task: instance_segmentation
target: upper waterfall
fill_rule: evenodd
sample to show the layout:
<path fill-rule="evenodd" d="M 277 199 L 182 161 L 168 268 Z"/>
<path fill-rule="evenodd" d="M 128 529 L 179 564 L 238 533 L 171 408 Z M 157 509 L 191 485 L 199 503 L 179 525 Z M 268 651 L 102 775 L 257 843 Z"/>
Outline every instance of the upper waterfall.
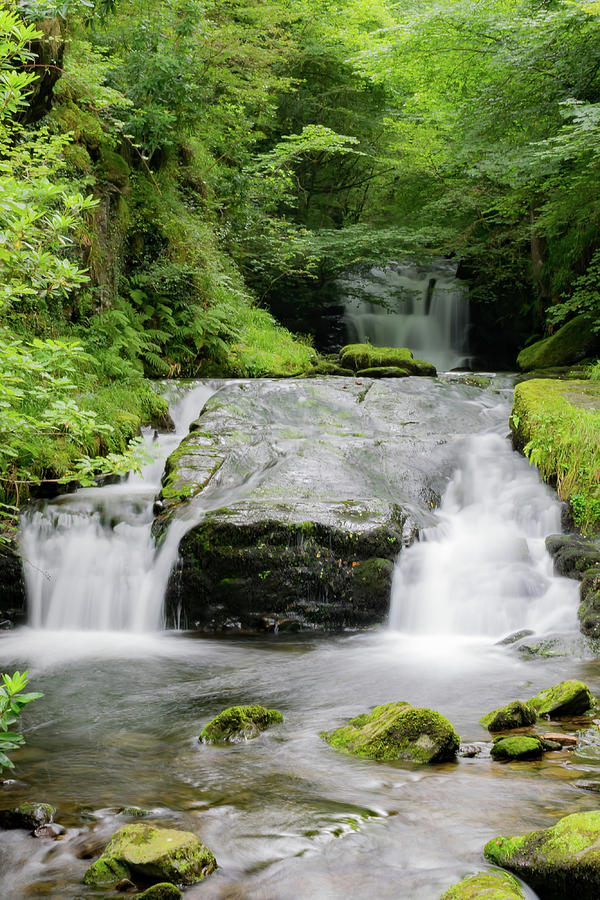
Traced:
<path fill-rule="evenodd" d="M 431 362 L 442 372 L 466 365 L 468 361 L 468 332 L 469 314 L 467 286 L 456 277 L 456 263 L 442 260 L 428 263 L 410 262 L 403 263 L 389 262 L 383 267 L 376 266 L 364 273 L 349 272 L 340 277 L 337 283 L 345 308 L 345 319 L 349 343 L 370 341 L 375 346 L 408 347 L 415 355 Z"/>

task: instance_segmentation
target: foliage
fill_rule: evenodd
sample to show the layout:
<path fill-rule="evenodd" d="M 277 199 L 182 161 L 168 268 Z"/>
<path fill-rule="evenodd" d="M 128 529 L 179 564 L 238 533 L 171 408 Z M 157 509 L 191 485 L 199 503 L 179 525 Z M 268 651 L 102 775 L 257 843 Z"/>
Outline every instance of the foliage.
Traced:
<path fill-rule="evenodd" d="M 40 692 L 22 693 L 28 682 L 28 671 L 21 673 L 17 671 L 13 675 L 1 674 L 2 683 L 0 687 L 0 774 L 3 768 L 14 768 L 14 764 L 8 756 L 7 752 L 20 748 L 25 742 L 23 735 L 7 729 L 16 722 L 23 708 L 29 703 L 43 696 Z"/>

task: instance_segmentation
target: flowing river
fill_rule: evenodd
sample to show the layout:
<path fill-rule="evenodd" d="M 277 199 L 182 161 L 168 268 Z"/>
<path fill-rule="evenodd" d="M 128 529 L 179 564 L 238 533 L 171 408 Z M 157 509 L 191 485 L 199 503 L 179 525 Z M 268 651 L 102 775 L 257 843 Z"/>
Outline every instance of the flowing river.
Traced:
<path fill-rule="evenodd" d="M 142 806 L 154 821 L 196 832 L 214 852 L 220 867 L 206 882 L 186 890 L 186 897 L 231 899 L 371 897 L 436 900 L 447 886 L 483 866 L 482 847 L 489 838 L 548 826 L 567 813 L 597 808 L 596 795 L 577 789 L 576 780 L 598 776 L 600 746 L 583 755 L 561 751 L 534 762 L 503 764 L 478 756 L 436 766 L 378 763 L 338 754 L 318 734 L 379 703 L 400 699 L 441 711 L 466 742 L 490 740 L 477 721 L 485 713 L 515 698 L 525 698 L 564 679 L 581 678 L 600 694 L 600 662 L 577 631 L 578 583 L 554 576 L 543 537 L 560 529 L 560 505 L 506 438 L 510 391 L 507 386 L 466 395 L 462 403 L 479 403 L 481 431 L 457 442 L 440 508 L 421 540 L 401 553 L 396 567 L 389 623 L 360 633 L 277 635 L 196 634 L 161 631 L 161 596 L 175 554 L 168 539 L 158 557 L 151 542 L 152 505 L 164 459 L 218 383 L 199 385 L 173 408 L 178 433 L 160 439 L 160 458 L 142 479 L 68 495 L 27 516 L 22 543 L 29 567 L 30 625 L 0 636 L 0 669 L 29 668 L 32 688 L 46 694 L 24 714 L 27 746 L 17 754 L 15 778 L 0 787 L 4 808 L 28 799 L 52 802 L 66 833 L 57 841 L 33 839 L 22 831 L 4 831 L 0 845 L 0 897 L 73 900 L 122 895 L 85 887 L 81 879 L 91 859 L 126 818 L 122 807 Z M 252 742 L 225 747 L 201 746 L 197 738 L 204 724 L 225 706 L 255 702 L 282 710 L 285 722 Z M 449 378 L 435 401 L 456 403 L 462 388 Z M 498 640 L 520 628 L 534 632 L 513 645 Z"/>

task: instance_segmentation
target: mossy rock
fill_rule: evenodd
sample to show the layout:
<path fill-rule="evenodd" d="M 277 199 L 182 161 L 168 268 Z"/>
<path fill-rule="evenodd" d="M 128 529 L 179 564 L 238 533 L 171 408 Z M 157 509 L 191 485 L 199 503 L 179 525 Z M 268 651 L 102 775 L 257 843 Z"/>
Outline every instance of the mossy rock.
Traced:
<path fill-rule="evenodd" d="M 105 137 L 100 119 L 92 113 L 83 109 L 71 101 L 67 101 L 54 108 L 50 115 L 58 124 L 59 130 L 64 133 L 71 133 L 74 142 L 83 144 L 89 149 L 96 150 L 103 144 Z"/>
<path fill-rule="evenodd" d="M 480 724 L 491 732 L 505 731 L 530 725 L 535 723 L 537 718 L 537 714 L 534 708 L 527 703 L 520 701 L 514 701 L 501 708 L 495 710 L 487 714 L 480 719 Z"/>
<path fill-rule="evenodd" d="M 495 740 L 491 749 L 491 755 L 494 760 L 502 761 L 525 760 L 538 758 L 542 756 L 544 749 L 544 744 L 540 739 L 534 736 L 526 735 L 516 735 L 509 737 L 502 737 Z"/>
<path fill-rule="evenodd" d="M 0 810 L 0 828 L 11 829 L 20 829 L 33 830 L 52 823 L 57 810 L 51 805 L 44 802 L 26 802 L 13 809 L 4 810 Z"/>
<path fill-rule="evenodd" d="M 437 374 L 435 366 L 428 362 L 414 358 L 412 352 L 407 348 L 375 347 L 369 344 L 352 344 L 341 348 L 339 356 L 341 367 L 352 369 L 355 372 L 363 372 L 368 369 L 395 368 L 400 369 L 412 375 L 434 376 Z"/>
<path fill-rule="evenodd" d="M 512 876 L 505 872 L 489 870 L 485 872 L 480 872 L 466 877 L 459 883 L 448 889 L 439 900 L 524 900 L 525 895 L 518 881 Z"/>
<path fill-rule="evenodd" d="M 349 377 L 355 374 L 353 370 L 349 368 L 345 368 L 336 363 L 326 360 L 319 360 L 316 364 L 312 365 L 306 372 L 304 377 L 333 376 Z"/>
<path fill-rule="evenodd" d="M 393 702 L 376 707 L 370 712 L 351 719 L 349 724 L 328 733 L 324 732 L 320 735 L 335 749 L 360 757 L 376 760 L 410 760 L 420 763 L 434 763 L 454 759 L 460 743 L 459 738 L 450 722 L 437 712 L 426 708 L 415 708 L 406 702 Z"/>
<path fill-rule="evenodd" d="M 108 181 L 117 187 L 122 189 L 129 184 L 130 170 L 129 166 L 125 159 L 119 154 L 103 146 L 99 166 L 99 174 Z"/>
<path fill-rule="evenodd" d="M 170 883 L 163 882 L 152 886 L 142 893 L 135 895 L 136 900 L 180 900 L 185 895 L 176 886 Z"/>
<path fill-rule="evenodd" d="M 597 702 L 586 684 L 576 680 L 562 682 L 546 690 L 531 698 L 528 702 L 536 711 L 538 716 L 547 716 L 552 718 L 581 715 L 595 706 Z"/>
<path fill-rule="evenodd" d="M 248 705 L 246 706 L 235 706 L 225 709 L 205 726 L 200 735 L 200 740 L 205 743 L 239 742 L 252 739 L 270 727 L 283 721 L 282 713 L 274 709 L 268 709 L 259 705 Z"/>
<path fill-rule="evenodd" d="M 557 534 L 548 536 L 545 541 L 546 549 L 553 559 L 555 571 L 559 574 L 568 577 L 580 579 L 592 568 L 600 566 L 600 541 L 592 539 L 587 539 L 572 535 Z"/>
<path fill-rule="evenodd" d="M 84 883 L 90 885 L 105 885 L 112 884 L 124 878 L 130 879 L 137 874 L 145 879 L 174 884 L 193 884 L 202 880 L 216 868 L 216 861 L 212 853 L 193 833 L 144 824 L 129 824 L 118 830 L 113 836 L 99 859 L 90 866 L 84 875 Z"/>
<path fill-rule="evenodd" d="M 578 610 L 578 615 L 582 632 L 590 637 L 596 638 L 600 637 L 600 569 L 596 569 L 587 574 L 582 581 L 580 589 L 580 604 Z"/>
<path fill-rule="evenodd" d="M 493 863 L 509 870 L 520 877 L 546 900 L 564 900 L 571 897 L 580 900 L 596 900 L 600 895 L 600 811 L 571 814 L 561 819 L 551 828 L 530 832 L 521 836 L 500 836 L 488 842 L 484 849 L 485 857 Z"/>
<path fill-rule="evenodd" d="M 592 330 L 593 321 L 589 316 L 581 315 L 573 319 L 559 329 L 556 333 L 521 350 L 517 358 L 517 366 L 523 372 L 559 366 L 568 366 L 576 363 L 600 350 L 600 336 Z"/>
<path fill-rule="evenodd" d="M 360 377 L 381 378 L 401 378 L 408 377 L 411 373 L 407 368 L 388 366 L 381 366 L 379 367 L 372 367 L 359 370 L 356 374 Z"/>

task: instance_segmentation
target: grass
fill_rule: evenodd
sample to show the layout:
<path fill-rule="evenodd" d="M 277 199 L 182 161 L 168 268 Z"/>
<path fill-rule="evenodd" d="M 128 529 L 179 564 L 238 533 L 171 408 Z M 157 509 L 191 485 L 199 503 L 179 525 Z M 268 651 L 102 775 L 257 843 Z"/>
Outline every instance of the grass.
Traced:
<path fill-rule="evenodd" d="M 270 313 L 262 308 L 246 306 L 238 308 L 237 314 L 240 339 L 231 345 L 231 366 L 236 373 L 243 376 L 257 377 L 270 376 L 290 376 L 304 372 L 315 360 L 317 354 L 308 341 L 295 336 L 278 324 Z"/>

